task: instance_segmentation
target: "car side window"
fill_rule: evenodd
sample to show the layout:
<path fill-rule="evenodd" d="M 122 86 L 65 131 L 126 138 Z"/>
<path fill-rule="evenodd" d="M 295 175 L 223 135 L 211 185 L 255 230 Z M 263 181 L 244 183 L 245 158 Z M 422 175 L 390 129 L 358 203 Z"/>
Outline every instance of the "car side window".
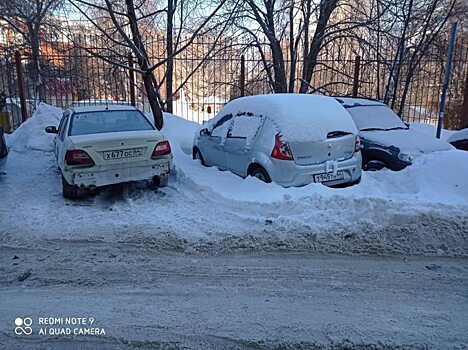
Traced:
<path fill-rule="evenodd" d="M 262 124 L 263 117 L 257 115 L 240 113 L 235 117 L 230 125 L 227 135 L 228 138 L 244 138 L 248 140 L 252 140 L 255 136 L 259 128 Z"/>
<path fill-rule="evenodd" d="M 66 126 L 69 118 L 69 114 L 67 113 L 65 113 L 62 118 L 59 126 L 58 133 L 59 138 L 62 142 L 64 139 Z"/>
<path fill-rule="evenodd" d="M 233 118 L 232 114 L 228 114 L 228 115 L 222 117 L 213 127 L 211 134 L 211 136 L 223 137 L 226 136 L 227 129 L 229 125 L 229 121 Z"/>

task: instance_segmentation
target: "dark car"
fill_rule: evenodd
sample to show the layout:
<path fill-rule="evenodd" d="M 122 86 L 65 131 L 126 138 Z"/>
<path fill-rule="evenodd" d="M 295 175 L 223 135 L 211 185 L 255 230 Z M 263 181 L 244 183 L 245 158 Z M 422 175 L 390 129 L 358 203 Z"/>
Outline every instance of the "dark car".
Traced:
<path fill-rule="evenodd" d="M 6 163 L 8 152 L 8 151 L 4 136 L 4 131 L 2 126 L 0 126 L 0 175 L 4 174 L 4 171 Z"/>
<path fill-rule="evenodd" d="M 455 132 L 446 140 L 451 144 L 456 148 L 461 150 L 468 151 L 468 128 Z"/>
<path fill-rule="evenodd" d="M 448 150 L 453 148 L 449 143 L 426 135 L 410 128 L 408 124 L 404 123 L 387 105 L 375 100 L 355 98 L 337 97 L 336 98 L 350 114 L 355 122 L 358 129 L 362 147 L 363 167 L 364 170 L 379 170 L 383 168 L 388 168 L 396 171 L 401 170 L 412 163 L 415 158 L 422 154 L 431 152 Z"/>

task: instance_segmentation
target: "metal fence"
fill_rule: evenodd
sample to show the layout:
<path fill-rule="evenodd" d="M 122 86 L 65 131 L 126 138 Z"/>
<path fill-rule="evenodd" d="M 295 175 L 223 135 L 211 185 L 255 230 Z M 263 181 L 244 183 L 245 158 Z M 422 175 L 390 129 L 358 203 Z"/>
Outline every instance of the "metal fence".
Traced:
<path fill-rule="evenodd" d="M 273 92 L 257 49 L 240 39 L 229 39 L 199 38 L 174 59 L 173 96 L 173 113 L 199 123 L 211 118 L 228 101 L 244 94 L 249 95 Z M 110 103 L 130 103 L 132 88 L 136 93 L 136 104 L 146 112 L 150 110 L 141 79 L 137 76 L 134 85 L 131 81 L 129 72 L 112 62 L 128 64 L 128 53 L 107 50 L 98 35 L 81 35 L 73 40 L 56 38 L 43 45 L 40 61 L 41 71 L 41 86 L 44 102 L 62 108 L 72 105 L 84 105 Z M 349 96 L 354 93 L 362 97 L 383 99 L 391 64 L 390 60 L 363 55 L 356 62 L 356 52 L 350 52 L 336 46 L 328 49 L 320 56 L 310 84 L 310 92 L 331 95 Z M 33 110 L 38 97 L 34 66 L 27 51 L 12 45 L 0 46 L 0 92 L 4 92 L 7 97 L 7 110 L 10 116 L 9 130 L 14 130 Z M 439 99 L 445 62 L 445 52 L 433 47 L 425 56 L 411 80 L 406 100 L 400 114 L 405 121 L 436 124 Z M 447 105 L 447 120 L 460 113 L 465 89 L 468 56 L 467 43 L 460 38 L 456 46 Z M 153 63 L 165 59 L 165 38 L 149 34 L 145 39 Z M 164 99 L 166 65 L 161 65 L 155 72 L 157 80 L 161 82 L 160 91 Z M 106 60 L 95 57 L 82 47 L 101 48 L 100 56 L 105 56 Z M 397 112 L 403 83 L 399 83 L 393 107 Z M 401 71 L 403 75 L 408 71 L 407 63 L 403 61 Z M 285 63 L 289 67 L 290 60 L 286 54 Z M 21 50 L 21 57 L 15 56 L 17 50 Z"/>

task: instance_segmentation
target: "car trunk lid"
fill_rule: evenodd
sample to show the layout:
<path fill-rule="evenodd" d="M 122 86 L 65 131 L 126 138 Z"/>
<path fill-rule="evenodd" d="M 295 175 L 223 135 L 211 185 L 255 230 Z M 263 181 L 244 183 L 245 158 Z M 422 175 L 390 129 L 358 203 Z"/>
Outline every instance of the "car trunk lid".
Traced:
<path fill-rule="evenodd" d="M 81 149 L 87 152 L 92 158 L 96 165 L 100 165 L 129 163 L 144 160 L 150 159 L 156 144 L 164 139 L 161 133 L 154 130 L 146 130 L 142 131 L 135 131 L 94 134 L 69 136 L 74 145 L 75 149 Z"/>
<path fill-rule="evenodd" d="M 333 131 L 328 133 L 326 140 L 315 142 L 303 142 L 291 141 L 289 142 L 295 163 L 299 165 L 309 165 L 320 164 L 330 160 L 343 160 L 351 158 L 353 156 L 356 142 L 356 136 L 352 133 L 341 131 Z"/>

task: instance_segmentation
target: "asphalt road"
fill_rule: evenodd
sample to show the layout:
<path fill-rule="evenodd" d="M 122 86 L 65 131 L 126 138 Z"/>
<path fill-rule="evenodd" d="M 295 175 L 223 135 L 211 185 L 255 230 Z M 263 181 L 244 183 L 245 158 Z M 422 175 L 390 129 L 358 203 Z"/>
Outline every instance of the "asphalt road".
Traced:
<path fill-rule="evenodd" d="M 0 247 L 0 341 L 4 349 L 320 349 L 393 349 L 409 348 L 463 349 L 468 347 L 468 260 L 460 258 L 391 258 L 355 257 L 285 253 L 212 255 L 162 251 L 140 245 L 55 240 L 25 248 L 4 245 Z M 81 326 L 66 324 L 39 324 L 39 319 L 56 318 L 85 318 L 89 323 Z M 15 321 L 18 317 L 32 320 L 32 335 L 15 335 Z M 73 334 L 75 329 L 97 328 L 101 334 L 93 335 Z M 64 332 L 68 327 L 72 334 L 50 334 Z"/>

